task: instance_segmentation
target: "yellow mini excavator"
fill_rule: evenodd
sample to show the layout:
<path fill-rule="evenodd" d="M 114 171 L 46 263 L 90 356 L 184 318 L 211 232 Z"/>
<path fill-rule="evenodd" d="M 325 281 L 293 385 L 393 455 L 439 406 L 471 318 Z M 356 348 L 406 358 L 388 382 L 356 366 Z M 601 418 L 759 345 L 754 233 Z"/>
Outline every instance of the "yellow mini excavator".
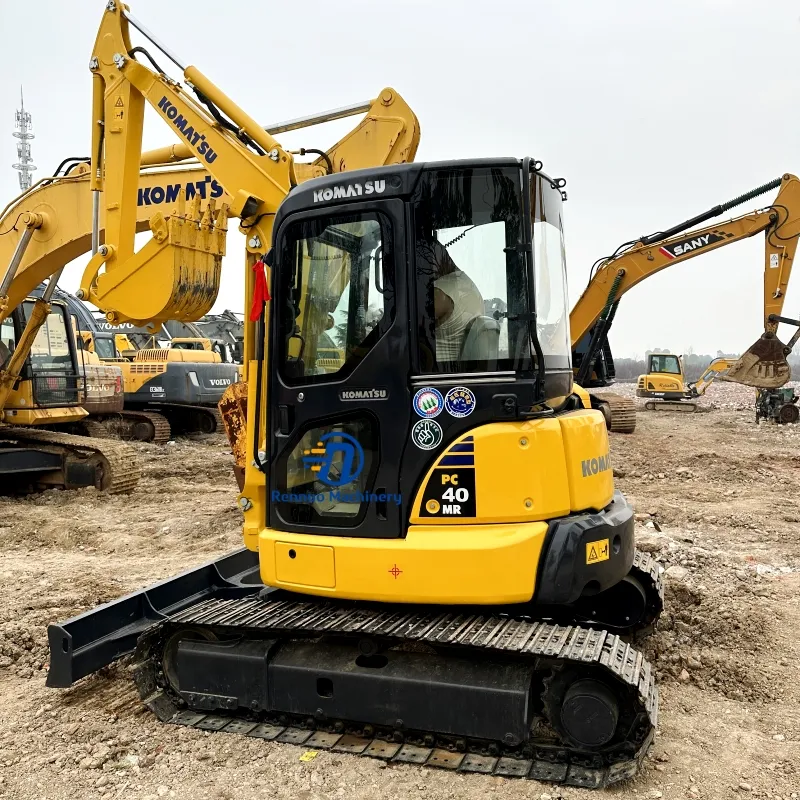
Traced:
<path fill-rule="evenodd" d="M 94 76 L 92 182 L 106 213 L 106 238 L 80 281 L 82 295 L 117 321 L 197 320 L 216 297 L 226 209 L 177 208 L 151 220 L 152 239 L 137 252 L 133 241 L 144 106 L 147 102 L 224 188 L 246 239 L 249 316 L 245 327 L 246 449 L 239 505 L 244 515 L 244 550 L 49 628 L 51 685 L 63 687 L 134 649 L 133 675 L 143 701 L 162 721 L 412 764 L 602 788 L 635 775 L 655 733 L 658 699 L 653 669 L 629 639 L 652 629 L 662 609 L 661 575 L 652 558 L 635 550 L 632 508 L 614 487 L 604 415 L 584 407 L 573 384 L 563 242 L 561 179 L 550 178 L 533 159 L 501 158 L 394 164 L 299 182 L 292 155 L 199 71 L 165 48 L 121 3 L 108 3 L 90 62 Z M 340 363 L 318 364 L 326 330 L 341 354 Z M 184 82 L 170 79 L 156 64 L 165 57 L 179 66 Z M 134 27 L 161 53 L 131 44 Z"/>
<path fill-rule="evenodd" d="M 576 382 L 590 392 L 592 407 L 602 410 L 611 431 L 632 432 L 635 427 L 635 404 L 622 396 L 597 390 L 612 385 L 615 376 L 613 359 L 608 341 L 608 334 L 622 296 L 641 281 L 670 266 L 760 233 L 765 235 L 764 273 L 764 335 L 735 363 L 726 368 L 725 379 L 764 389 L 782 386 L 790 377 L 786 354 L 792 350 L 781 343 L 776 334 L 779 321 L 797 326 L 797 321 L 780 317 L 800 233 L 800 182 L 794 175 L 785 175 L 664 231 L 657 232 L 621 246 L 613 256 L 600 260 L 593 266 L 589 283 L 570 313 L 573 362 Z M 706 228 L 695 227 L 773 189 L 779 190 L 774 202 L 765 208 Z M 676 401 L 683 397 L 684 388 L 665 389 Z M 679 382 L 662 374 L 658 379 L 676 388 Z M 649 390 L 646 383 L 644 390 L 659 393 L 658 389 Z"/>
<path fill-rule="evenodd" d="M 647 410 L 673 410 L 695 412 L 699 406 L 692 400 L 703 395 L 711 384 L 718 378 L 724 380 L 729 370 L 737 364 L 738 359 L 721 357 L 713 360 L 696 382 L 686 381 L 682 357 L 669 353 L 651 353 L 648 358 L 647 374 L 638 376 L 636 396 L 648 399 L 644 405 Z"/>

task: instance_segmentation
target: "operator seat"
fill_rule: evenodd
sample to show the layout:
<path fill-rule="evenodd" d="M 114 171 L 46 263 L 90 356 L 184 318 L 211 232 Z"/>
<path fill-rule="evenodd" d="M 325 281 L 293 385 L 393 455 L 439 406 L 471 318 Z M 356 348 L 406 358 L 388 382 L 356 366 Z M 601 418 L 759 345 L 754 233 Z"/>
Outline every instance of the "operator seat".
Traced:
<path fill-rule="evenodd" d="M 477 316 L 470 321 L 465 330 L 465 337 L 460 356 L 460 361 L 465 362 L 479 361 L 494 365 L 498 357 L 499 348 L 500 322 L 489 316 Z"/>

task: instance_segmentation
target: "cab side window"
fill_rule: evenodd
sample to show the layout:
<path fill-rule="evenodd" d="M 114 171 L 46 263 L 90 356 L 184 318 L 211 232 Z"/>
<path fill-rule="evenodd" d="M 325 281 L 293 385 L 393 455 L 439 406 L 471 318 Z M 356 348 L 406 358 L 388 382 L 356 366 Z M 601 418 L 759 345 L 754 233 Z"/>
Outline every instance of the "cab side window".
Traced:
<path fill-rule="evenodd" d="M 341 373 L 351 371 L 388 328 L 394 308 L 388 226 L 378 214 L 371 213 L 316 218 L 294 222 L 289 230 L 282 261 L 288 266 L 279 278 L 281 289 L 278 295 L 283 301 L 277 306 L 281 326 L 279 368 L 286 383 L 314 383 L 341 377 Z"/>

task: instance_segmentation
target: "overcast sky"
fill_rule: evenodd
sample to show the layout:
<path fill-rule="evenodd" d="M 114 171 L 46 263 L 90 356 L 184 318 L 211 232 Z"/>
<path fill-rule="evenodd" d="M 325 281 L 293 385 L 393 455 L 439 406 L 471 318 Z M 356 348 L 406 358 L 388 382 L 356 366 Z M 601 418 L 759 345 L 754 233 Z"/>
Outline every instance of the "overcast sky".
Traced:
<path fill-rule="evenodd" d="M 719 0 L 545 0 L 476 2 L 472 0 L 406 0 L 402 3 L 306 0 L 301 4 L 133 1 L 130 11 L 179 56 L 198 67 L 261 123 L 273 122 L 374 97 L 386 85 L 402 93 L 420 119 L 422 134 L 417 160 L 530 155 L 543 161 L 546 173 L 567 178 L 566 235 L 571 303 L 581 294 L 591 263 L 629 239 L 670 226 L 783 174 L 800 170 L 800 115 L 798 111 L 800 8 L 796 0 L 774 0 L 759 4 Z M 20 83 L 24 84 L 26 107 L 34 116 L 36 177 L 49 174 L 64 157 L 89 153 L 91 83 L 88 62 L 105 3 L 100 0 L 16 2 L 0 0 L 0 196 L 5 200 L 18 193 L 13 128 Z M 622 300 L 610 338 L 617 356 L 629 356 L 657 346 L 683 352 L 742 351 L 762 330 L 762 235 L 672 267 L 633 289 Z M 235 228 L 229 236 L 217 309 L 243 310 L 243 250 Z M 278 138 L 284 146 L 327 147 L 355 123 L 349 120 Z M 145 123 L 145 148 L 175 142 L 171 131 L 151 112 Z M 788 294 L 784 315 L 800 316 L 800 274 Z M 75 290 L 84 262 L 65 271 L 64 288 Z M 771 200 L 775 193 L 740 209 L 743 213 Z"/>

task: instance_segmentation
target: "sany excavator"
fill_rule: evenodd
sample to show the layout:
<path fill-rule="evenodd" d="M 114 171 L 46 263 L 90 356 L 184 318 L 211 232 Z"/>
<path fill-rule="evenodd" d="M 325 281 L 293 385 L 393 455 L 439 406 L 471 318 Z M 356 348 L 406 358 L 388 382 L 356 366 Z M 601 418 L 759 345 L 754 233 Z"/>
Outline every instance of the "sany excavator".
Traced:
<path fill-rule="evenodd" d="M 622 296 L 641 281 L 670 266 L 760 233 L 765 236 L 764 291 L 764 334 L 736 363 L 726 368 L 723 379 L 761 388 L 773 388 L 783 385 L 790 377 L 786 356 L 792 349 L 781 343 L 776 334 L 779 320 L 797 325 L 797 321 L 780 318 L 800 231 L 800 184 L 795 176 L 788 174 L 671 228 L 625 244 L 611 257 L 598 261 L 593 268 L 589 283 L 570 314 L 570 321 L 576 382 L 589 390 L 592 406 L 603 410 L 612 431 L 631 432 L 635 426 L 635 406 L 616 394 L 609 398 L 594 390 L 614 383 L 614 365 L 608 341 L 608 334 Z M 780 189 L 774 202 L 765 208 L 704 229 L 695 227 L 773 189 Z M 643 390 L 651 397 L 668 396 L 677 401 L 688 395 L 681 379 L 660 375 L 672 387 L 661 391 L 648 374 Z"/>
<path fill-rule="evenodd" d="M 163 721 L 405 762 L 599 788 L 635 775 L 655 733 L 658 699 L 653 669 L 626 637 L 650 631 L 662 610 L 661 575 L 653 559 L 635 550 L 632 508 L 614 488 L 604 416 L 584 407 L 573 386 L 563 244 L 561 180 L 548 177 L 533 159 L 500 158 L 400 164 L 299 181 L 292 155 L 202 75 L 158 42 L 124 5 L 108 3 L 90 62 L 94 77 L 92 187 L 105 211 L 106 238 L 84 273 L 80 292 L 116 321 L 198 320 L 215 299 L 227 209 L 179 207 L 151 220 L 152 240 L 134 252 L 135 208 L 145 103 L 150 105 L 226 191 L 245 238 L 249 319 L 245 326 L 245 460 L 239 504 L 244 516 L 244 550 L 50 628 L 50 686 L 65 686 L 135 648 L 133 674 L 143 702 Z M 163 74 L 152 54 L 130 42 L 132 25 L 183 72 L 183 84 Z M 344 355 L 338 369 L 318 361 L 330 348 L 323 332 Z M 503 301 L 504 311 L 487 315 L 485 302 Z"/>

